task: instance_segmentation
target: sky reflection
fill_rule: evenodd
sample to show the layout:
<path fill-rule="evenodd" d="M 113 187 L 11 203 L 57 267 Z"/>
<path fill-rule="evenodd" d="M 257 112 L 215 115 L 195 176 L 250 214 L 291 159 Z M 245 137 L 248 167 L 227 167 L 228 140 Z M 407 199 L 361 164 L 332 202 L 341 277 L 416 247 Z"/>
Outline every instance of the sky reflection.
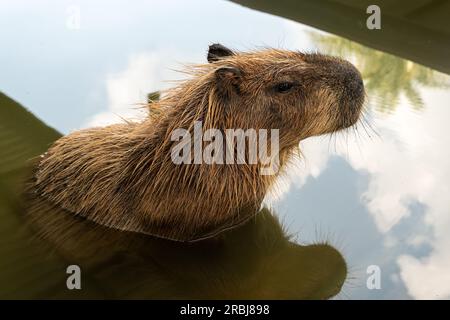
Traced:
<path fill-rule="evenodd" d="M 174 1 L 134 2 L 116 1 L 76 2 L 80 10 L 80 30 L 66 28 L 67 8 L 75 2 L 26 1 L 10 1 L 0 3 L 0 36 L 4 50 L 0 50 L 0 90 L 17 100 L 50 125 L 64 133 L 80 128 L 122 121 L 121 117 L 138 118 L 143 115 L 136 104 L 145 102 L 147 93 L 173 85 L 169 82 L 182 76 L 172 69 L 180 69 L 182 63 L 205 62 L 208 43 L 219 42 L 239 50 L 268 46 L 297 50 L 317 50 L 351 59 L 361 70 L 368 89 L 368 119 L 376 134 L 359 126 L 357 132 L 350 131 L 332 138 L 326 137 L 311 138 L 301 143 L 304 159 L 298 161 L 280 182 L 276 195 L 269 196 L 267 200 L 283 218 L 290 230 L 298 234 L 299 241 L 308 243 L 326 239 L 344 253 L 353 273 L 346 292 L 350 298 L 450 298 L 450 187 L 450 140 L 449 77 L 405 60 L 391 56 L 283 19 L 254 11 L 224 1 Z M 368 290 L 365 285 L 367 265 L 381 266 L 383 279 L 381 290 Z"/>

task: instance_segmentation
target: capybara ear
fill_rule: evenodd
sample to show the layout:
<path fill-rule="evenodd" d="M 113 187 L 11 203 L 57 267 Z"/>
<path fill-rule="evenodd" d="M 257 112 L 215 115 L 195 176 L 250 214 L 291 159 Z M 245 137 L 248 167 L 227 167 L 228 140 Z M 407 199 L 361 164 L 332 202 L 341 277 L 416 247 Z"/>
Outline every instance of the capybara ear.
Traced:
<path fill-rule="evenodd" d="M 216 70 L 215 73 L 217 83 L 216 84 L 217 92 L 224 97 L 229 97 L 233 94 L 240 94 L 240 84 L 242 80 L 241 72 L 238 68 L 234 67 L 221 67 Z"/>
<path fill-rule="evenodd" d="M 233 51 L 218 43 L 209 46 L 207 57 L 208 62 L 211 63 L 219 60 L 220 58 L 228 56 L 234 55 Z"/>
<path fill-rule="evenodd" d="M 221 67 L 215 71 L 216 77 L 218 81 L 225 85 L 231 85 L 235 86 L 240 84 L 241 80 L 241 72 L 238 68 L 232 67 Z"/>

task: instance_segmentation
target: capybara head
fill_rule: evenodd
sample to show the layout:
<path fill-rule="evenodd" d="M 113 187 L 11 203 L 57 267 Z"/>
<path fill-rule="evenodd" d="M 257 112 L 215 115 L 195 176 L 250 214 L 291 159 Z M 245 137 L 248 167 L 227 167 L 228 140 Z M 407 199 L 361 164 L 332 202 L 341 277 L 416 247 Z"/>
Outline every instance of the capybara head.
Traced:
<path fill-rule="evenodd" d="M 216 104 L 220 106 L 220 122 L 229 128 L 280 129 L 281 147 L 297 144 L 299 140 L 312 136 L 333 132 L 354 125 L 359 117 L 364 100 L 364 85 L 359 71 L 350 63 L 342 59 L 315 53 L 310 54 L 293 51 L 266 49 L 245 53 L 235 52 L 219 44 L 214 44 L 209 47 L 208 58 L 210 68 L 203 66 L 208 70 L 201 82 L 210 84 L 212 91 L 208 100 L 217 100 Z M 214 122 L 220 127 L 220 123 Z"/>

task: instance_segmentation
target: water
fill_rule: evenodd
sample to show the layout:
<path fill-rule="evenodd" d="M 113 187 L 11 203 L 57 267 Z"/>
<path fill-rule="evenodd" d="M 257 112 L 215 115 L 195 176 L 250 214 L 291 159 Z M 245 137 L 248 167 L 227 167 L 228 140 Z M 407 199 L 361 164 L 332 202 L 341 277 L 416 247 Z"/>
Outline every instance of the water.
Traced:
<path fill-rule="evenodd" d="M 19 178 L 26 173 L 26 160 L 43 152 L 59 135 L 1 96 L 0 142 L 1 148 L 0 173 L 1 244 L 0 249 L 0 297 L 217 297 L 328 298 L 337 293 L 345 276 L 346 280 L 337 298 L 395 299 L 450 298 L 450 238 L 449 161 L 450 77 L 417 64 L 304 25 L 221 1 L 138 2 L 131 5 L 121 1 L 71 4 L 63 1 L 57 3 L 12 1 L 0 4 L 0 90 L 27 108 L 47 125 L 64 134 L 77 129 L 143 116 L 136 105 L 145 101 L 148 93 L 174 85 L 168 81 L 182 77 L 173 69 L 181 69 L 183 63 L 205 62 L 207 45 L 216 41 L 241 51 L 263 46 L 320 52 L 342 56 L 355 64 L 363 75 L 368 97 L 366 121 L 354 131 L 301 141 L 304 158 L 293 165 L 267 200 L 273 214 L 264 211 L 253 224 L 224 235 L 222 244 L 214 242 L 184 246 L 108 230 L 57 212 L 38 201 L 31 206 L 40 219 L 31 222 L 24 218 L 18 202 Z M 83 291 L 67 291 L 65 267 L 70 264 L 79 264 L 83 271 Z M 381 271 L 381 289 L 368 289 L 367 282 L 372 265 Z M 324 241 L 331 246 L 310 246 Z M 79 19 L 71 19 L 79 11 Z"/>

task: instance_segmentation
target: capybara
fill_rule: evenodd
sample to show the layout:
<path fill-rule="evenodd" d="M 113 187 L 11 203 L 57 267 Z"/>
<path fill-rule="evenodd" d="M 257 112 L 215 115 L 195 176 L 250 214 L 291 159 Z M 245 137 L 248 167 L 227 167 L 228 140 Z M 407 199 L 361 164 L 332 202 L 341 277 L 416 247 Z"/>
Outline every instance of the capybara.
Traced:
<path fill-rule="evenodd" d="M 342 59 L 315 53 L 306 53 L 268 48 L 249 52 L 235 52 L 219 44 L 209 46 L 207 58 L 209 63 L 188 67 L 189 78 L 163 93 L 159 101 L 151 101 L 149 116 L 139 122 L 130 122 L 76 131 L 56 141 L 42 157 L 36 169 L 33 188 L 36 193 L 62 208 L 102 225 L 122 230 L 139 232 L 173 240 L 192 241 L 208 237 L 241 223 L 258 212 L 265 195 L 298 147 L 299 141 L 308 137 L 334 132 L 354 125 L 360 116 L 364 100 L 364 86 L 360 73 L 352 64 Z M 203 130 L 216 129 L 222 132 L 228 129 L 278 130 L 278 152 L 270 156 L 280 159 L 274 174 L 262 174 L 262 163 L 173 163 L 172 148 L 180 142 L 173 140 L 172 133 L 181 128 L 192 134 L 196 123 L 202 122 Z M 232 151 L 232 157 L 238 156 Z"/>

